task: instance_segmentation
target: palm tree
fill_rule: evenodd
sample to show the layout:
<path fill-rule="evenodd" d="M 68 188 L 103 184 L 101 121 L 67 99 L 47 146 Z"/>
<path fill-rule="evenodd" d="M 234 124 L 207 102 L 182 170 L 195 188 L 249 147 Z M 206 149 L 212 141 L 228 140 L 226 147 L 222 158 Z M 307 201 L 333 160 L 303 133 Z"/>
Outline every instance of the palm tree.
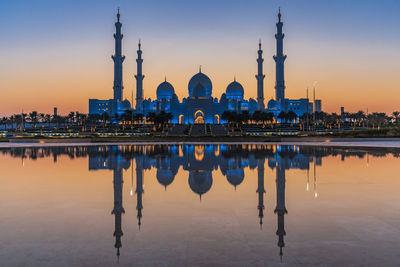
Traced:
<path fill-rule="evenodd" d="M 2 117 L 0 121 L 1 124 L 4 125 L 4 130 L 6 130 L 7 123 L 8 119 L 7 117 Z"/>
<path fill-rule="evenodd" d="M 32 125 L 33 123 L 34 128 L 36 128 L 36 126 L 38 119 L 38 113 L 37 111 L 33 111 L 29 113 L 29 118 Z"/>
<path fill-rule="evenodd" d="M 42 123 L 42 128 L 43 126 L 44 121 L 45 123 L 45 114 L 43 113 L 39 113 L 39 122 Z"/>
<path fill-rule="evenodd" d="M 75 114 L 74 112 L 70 112 L 67 116 L 67 122 L 68 122 L 73 125 L 74 124 Z"/>
<path fill-rule="evenodd" d="M 255 111 L 251 116 L 251 120 L 253 121 L 257 124 L 261 122 L 262 120 L 262 112 L 259 110 Z"/>
<path fill-rule="evenodd" d="M 21 113 L 22 118 L 23 122 L 23 131 L 25 128 L 25 126 L 27 114 L 25 113 Z"/>
<path fill-rule="evenodd" d="M 392 113 L 393 119 L 394 117 L 394 122 L 395 124 L 399 123 L 400 112 L 399 111 L 395 111 Z"/>
<path fill-rule="evenodd" d="M 48 124 L 48 128 L 50 129 L 51 115 L 50 114 L 46 114 L 44 118 L 44 122 Z"/>
<path fill-rule="evenodd" d="M 297 119 L 298 116 L 297 115 L 294 111 L 290 110 L 287 114 L 287 116 L 286 116 L 288 120 L 292 123 L 293 123 L 293 121 Z"/>
<path fill-rule="evenodd" d="M 281 120 L 281 124 L 282 122 L 285 123 L 287 122 L 287 116 L 286 112 L 282 111 L 278 114 L 278 118 Z"/>
<path fill-rule="evenodd" d="M 269 123 L 272 123 L 274 121 L 275 117 L 275 115 L 271 112 L 263 112 L 262 111 L 261 116 L 263 123 L 264 126 Z M 271 125 L 271 129 L 273 126 L 274 125 Z"/>

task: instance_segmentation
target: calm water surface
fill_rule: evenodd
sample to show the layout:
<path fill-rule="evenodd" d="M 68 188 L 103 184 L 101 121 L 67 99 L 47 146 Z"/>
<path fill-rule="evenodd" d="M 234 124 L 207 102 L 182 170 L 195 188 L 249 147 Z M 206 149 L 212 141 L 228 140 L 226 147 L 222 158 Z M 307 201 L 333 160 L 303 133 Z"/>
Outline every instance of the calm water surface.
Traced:
<path fill-rule="evenodd" d="M 102 266 L 125 265 L 152 266 L 201 266 L 330 265 L 400 266 L 400 154 L 396 150 L 262 145 L 184 145 L 57 147 L 0 149 L 0 266 L 60 266 L 71 265 Z"/>

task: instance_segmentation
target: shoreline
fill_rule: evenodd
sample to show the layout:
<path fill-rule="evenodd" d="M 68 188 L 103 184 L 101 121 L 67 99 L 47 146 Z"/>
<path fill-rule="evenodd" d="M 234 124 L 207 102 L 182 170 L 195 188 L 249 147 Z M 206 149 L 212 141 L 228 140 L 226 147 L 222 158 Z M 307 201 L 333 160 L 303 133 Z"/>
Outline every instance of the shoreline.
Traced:
<path fill-rule="evenodd" d="M 156 144 L 165 145 L 188 144 L 198 145 L 211 144 L 241 144 L 245 145 L 254 144 L 283 145 L 315 146 L 336 147 L 378 148 L 383 148 L 400 149 L 400 138 L 324 138 L 320 137 L 286 138 L 274 139 L 262 137 L 252 138 L 194 138 L 190 139 L 180 138 L 163 138 L 139 139 L 129 140 L 121 138 L 93 139 L 25 139 L 13 140 L 9 142 L 0 142 L 0 148 L 36 147 L 79 146 L 117 145 L 152 145 Z"/>

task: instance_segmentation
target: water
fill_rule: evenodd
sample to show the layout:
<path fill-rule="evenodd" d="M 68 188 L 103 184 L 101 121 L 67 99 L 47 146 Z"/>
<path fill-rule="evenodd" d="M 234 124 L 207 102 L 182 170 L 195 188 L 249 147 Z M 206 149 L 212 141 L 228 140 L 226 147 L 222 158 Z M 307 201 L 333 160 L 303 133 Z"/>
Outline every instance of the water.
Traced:
<path fill-rule="evenodd" d="M 399 150 L 267 145 L 179 145 L 109 146 L 98 146 L 10 148 L 0 150 L 0 266 L 30 265 L 41 266 L 75 265 L 98 266 L 124 265 L 153 266 L 205 266 L 322 265 L 345 265 L 400 266 L 400 175 Z"/>

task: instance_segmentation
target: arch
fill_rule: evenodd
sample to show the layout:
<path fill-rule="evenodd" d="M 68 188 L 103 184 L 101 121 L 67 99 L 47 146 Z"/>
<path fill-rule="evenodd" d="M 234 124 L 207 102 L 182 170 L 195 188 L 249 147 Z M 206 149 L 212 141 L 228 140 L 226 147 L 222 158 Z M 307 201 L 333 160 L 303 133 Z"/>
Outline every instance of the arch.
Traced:
<path fill-rule="evenodd" d="M 219 124 L 220 124 L 220 117 L 217 113 L 214 117 L 214 123 Z"/>
<path fill-rule="evenodd" d="M 180 116 L 179 114 L 178 121 L 179 124 L 184 124 L 185 120 L 185 118 L 183 114 L 181 114 Z"/>
<path fill-rule="evenodd" d="M 196 124 L 204 124 L 205 122 L 204 117 L 200 116 L 196 118 L 194 122 Z"/>
<path fill-rule="evenodd" d="M 199 124 L 204 124 L 205 122 L 204 116 L 204 112 L 201 110 L 197 110 L 194 114 L 194 123 Z"/>
<path fill-rule="evenodd" d="M 197 110 L 194 115 L 195 119 L 196 118 L 199 116 L 205 117 L 204 116 L 204 112 L 201 110 Z"/>

